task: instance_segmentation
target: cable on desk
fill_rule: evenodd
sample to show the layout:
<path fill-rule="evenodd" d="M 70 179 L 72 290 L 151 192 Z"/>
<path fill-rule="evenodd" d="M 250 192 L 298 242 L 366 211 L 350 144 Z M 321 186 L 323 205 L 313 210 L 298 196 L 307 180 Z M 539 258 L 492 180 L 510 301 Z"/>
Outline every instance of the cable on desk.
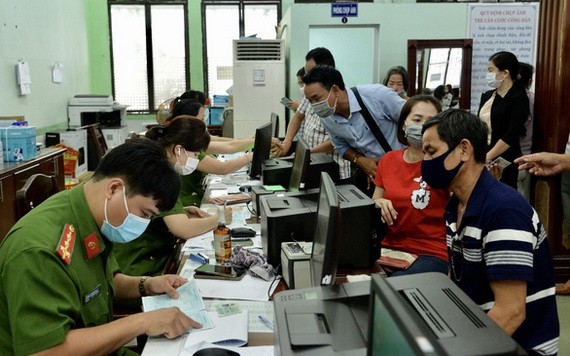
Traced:
<path fill-rule="evenodd" d="M 247 202 L 246 201 L 246 206 L 252 216 L 258 216 L 258 214 L 253 212 L 250 207 L 249 205 L 251 201 Z"/>
<path fill-rule="evenodd" d="M 292 241 L 298 244 L 302 251 L 305 255 L 312 255 L 312 251 L 311 253 L 307 253 L 304 248 L 306 243 L 307 243 L 306 241 L 302 241 L 296 240 L 294 236 L 295 236 L 295 232 L 291 232 L 290 237 Z"/>
<path fill-rule="evenodd" d="M 282 278 L 280 274 L 281 264 L 280 264 L 275 267 L 275 269 L 276 273 L 274 278 L 270 285 L 269 289 L 268 290 L 268 297 L 271 301 L 271 291 L 275 282 L 280 280 Z"/>

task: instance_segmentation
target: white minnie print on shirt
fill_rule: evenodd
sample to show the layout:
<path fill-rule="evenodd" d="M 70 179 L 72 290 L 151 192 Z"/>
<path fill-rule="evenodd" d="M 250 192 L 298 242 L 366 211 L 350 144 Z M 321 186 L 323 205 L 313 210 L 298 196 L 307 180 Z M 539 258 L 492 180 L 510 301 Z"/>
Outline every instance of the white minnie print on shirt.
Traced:
<path fill-rule="evenodd" d="M 427 184 L 421 177 L 412 179 L 419 184 L 419 189 L 412 191 L 411 198 L 411 203 L 413 207 L 419 210 L 425 209 L 428 205 L 430 200 L 430 196 L 431 192 L 425 189 L 427 186 Z"/>

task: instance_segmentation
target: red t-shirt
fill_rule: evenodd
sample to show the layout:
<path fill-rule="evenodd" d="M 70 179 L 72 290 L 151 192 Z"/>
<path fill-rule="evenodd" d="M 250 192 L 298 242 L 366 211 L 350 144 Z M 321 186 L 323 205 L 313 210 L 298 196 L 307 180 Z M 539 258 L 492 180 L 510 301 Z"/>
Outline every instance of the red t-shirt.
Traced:
<path fill-rule="evenodd" d="M 446 225 L 444 217 L 444 209 L 450 195 L 448 189 L 434 189 L 428 186 L 421 178 L 421 161 L 414 163 L 408 163 L 404 161 L 403 156 L 404 150 L 390 151 L 379 161 L 375 181 L 375 185 L 384 189 L 384 198 L 390 200 L 398 214 L 397 218 L 392 226 L 388 226 L 386 235 L 381 246 L 391 248 L 419 255 L 427 255 L 434 256 L 447 261 L 448 257 L 446 242 Z"/>

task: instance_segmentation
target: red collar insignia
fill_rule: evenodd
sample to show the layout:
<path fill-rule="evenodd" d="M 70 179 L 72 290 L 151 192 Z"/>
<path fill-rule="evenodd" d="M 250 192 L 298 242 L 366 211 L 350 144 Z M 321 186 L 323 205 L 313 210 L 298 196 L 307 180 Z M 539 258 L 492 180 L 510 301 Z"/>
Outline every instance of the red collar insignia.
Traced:
<path fill-rule="evenodd" d="M 66 265 L 69 265 L 71 261 L 71 256 L 73 252 L 74 248 L 75 241 L 76 235 L 74 227 L 70 224 L 66 224 L 63 231 L 56 249 L 56 253 L 62 258 Z"/>
<path fill-rule="evenodd" d="M 101 250 L 99 242 L 99 240 L 96 233 L 94 232 L 89 235 L 83 240 L 87 257 L 89 260 L 95 257 L 100 254 Z"/>

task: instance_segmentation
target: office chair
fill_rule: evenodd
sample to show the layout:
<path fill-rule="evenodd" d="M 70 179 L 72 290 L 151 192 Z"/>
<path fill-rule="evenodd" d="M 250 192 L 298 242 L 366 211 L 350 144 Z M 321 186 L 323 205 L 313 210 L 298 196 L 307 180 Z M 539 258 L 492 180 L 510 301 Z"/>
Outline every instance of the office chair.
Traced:
<path fill-rule="evenodd" d="M 87 130 L 88 136 L 87 148 L 88 148 L 87 156 L 88 170 L 93 172 L 97 167 L 101 158 L 104 156 L 108 149 L 104 135 L 99 122 L 98 123 L 85 126 Z"/>
<path fill-rule="evenodd" d="M 233 138 L 234 136 L 234 130 L 233 113 L 233 109 L 229 108 L 227 108 L 223 111 L 222 118 L 223 116 L 222 131 L 222 137 L 228 137 Z"/>
<path fill-rule="evenodd" d="M 17 219 L 19 219 L 52 195 L 59 192 L 57 181 L 55 176 L 50 176 L 42 174 L 35 174 L 28 178 L 26 182 L 22 188 L 16 191 L 16 203 L 17 207 L 16 214 Z"/>

